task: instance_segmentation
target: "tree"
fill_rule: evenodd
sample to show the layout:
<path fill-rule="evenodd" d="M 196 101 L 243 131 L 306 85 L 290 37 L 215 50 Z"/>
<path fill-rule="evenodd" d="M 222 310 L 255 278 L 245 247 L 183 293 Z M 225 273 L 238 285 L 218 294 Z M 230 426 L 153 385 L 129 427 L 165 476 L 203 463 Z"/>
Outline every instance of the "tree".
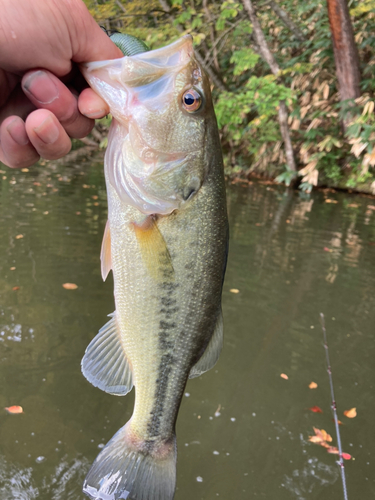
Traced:
<path fill-rule="evenodd" d="M 360 89 L 360 78 L 359 59 L 356 45 L 354 39 L 353 30 L 348 9 L 347 0 L 327 0 L 328 14 L 333 45 L 336 69 L 340 98 L 341 102 L 358 98 L 361 94 Z M 348 119 L 344 119 L 344 125 L 346 125 Z"/>
<path fill-rule="evenodd" d="M 243 0 L 243 4 L 247 12 L 253 26 L 254 34 L 254 38 L 259 50 L 261 56 L 268 64 L 273 74 L 277 77 L 280 73 L 280 69 L 272 53 L 269 49 L 263 32 L 257 17 L 253 4 L 251 0 Z M 279 104 L 279 112 L 278 110 L 280 130 L 284 143 L 286 159 L 290 171 L 296 172 L 296 167 L 288 123 L 288 112 L 285 100 L 281 100 Z"/>

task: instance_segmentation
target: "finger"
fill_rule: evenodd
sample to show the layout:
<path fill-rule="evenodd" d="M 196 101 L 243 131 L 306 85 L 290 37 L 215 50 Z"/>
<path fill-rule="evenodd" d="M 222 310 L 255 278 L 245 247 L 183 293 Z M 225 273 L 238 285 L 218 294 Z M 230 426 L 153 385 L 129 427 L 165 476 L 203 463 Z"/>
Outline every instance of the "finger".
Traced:
<path fill-rule="evenodd" d="M 0 130 L 0 141 L 1 145 L 0 150 L 0 161 L 12 168 L 23 168 L 29 166 L 38 161 L 39 156 L 29 139 L 26 132 L 24 122 L 20 117 L 12 116 L 5 119 L 1 125 Z"/>
<path fill-rule="evenodd" d="M 64 128 L 54 114 L 48 110 L 40 109 L 31 113 L 26 120 L 25 124 L 28 137 L 35 149 L 41 157 L 51 160 L 65 156 L 71 150 L 71 141 Z"/>
<path fill-rule="evenodd" d="M 48 71 L 40 70 L 34 70 L 25 74 L 22 80 L 22 88 L 29 100 L 38 108 L 42 108 L 50 111 L 54 114 L 70 137 L 79 138 L 87 136 L 94 126 L 94 121 L 82 115 L 79 111 L 77 98 L 58 78 Z"/>
<path fill-rule="evenodd" d="M 78 101 L 78 107 L 81 114 L 93 119 L 97 119 L 106 116 L 109 112 L 109 108 L 106 102 L 91 89 L 89 88 L 83 90 L 79 96 Z"/>

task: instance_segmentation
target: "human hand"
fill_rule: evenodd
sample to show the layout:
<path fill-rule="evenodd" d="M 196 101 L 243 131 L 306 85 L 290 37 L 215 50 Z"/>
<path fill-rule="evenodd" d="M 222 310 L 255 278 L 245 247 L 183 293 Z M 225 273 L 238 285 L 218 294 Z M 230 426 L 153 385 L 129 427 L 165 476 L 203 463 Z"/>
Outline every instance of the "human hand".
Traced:
<path fill-rule="evenodd" d="M 68 153 L 71 147 L 70 137 L 84 137 L 91 131 L 95 118 L 103 117 L 109 112 L 107 104 L 89 88 L 83 89 L 84 81 L 78 71 L 76 63 L 122 57 L 122 53 L 96 23 L 81 0 L 0 0 L 0 45 L 2 49 L 0 53 L 0 161 L 11 167 L 18 168 L 29 166 L 37 161 L 40 156 L 47 159 L 56 159 Z"/>

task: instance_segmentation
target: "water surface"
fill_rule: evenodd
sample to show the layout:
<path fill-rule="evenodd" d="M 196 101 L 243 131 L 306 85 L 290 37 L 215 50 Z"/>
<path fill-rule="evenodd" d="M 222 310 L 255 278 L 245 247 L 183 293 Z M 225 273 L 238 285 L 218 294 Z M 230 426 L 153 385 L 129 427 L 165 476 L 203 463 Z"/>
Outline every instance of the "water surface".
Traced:
<path fill-rule="evenodd" d="M 308 440 L 315 427 L 326 430 L 336 442 L 318 313 L 325 313 L 333 374 L 344 451 L 356 458 L 345 463 L 349 498 L 375 498 L 374 375 L 375 343 L 375 199 L 342 193 L 318 192 L 307 198 L 271 185 L 256 183 L 249 186 L 233 185 L 228 188 L 228 204 L 231 232 L 231 246 L 223 297 L 225 328 L 224 350 L 217 366 L 204 376 L 188 382 L 177 425 L 178 447 L 178 487 L 175 500 L 198 500 L 262 498 L 284 500 L 304 499 L 339 500 L 343 498 L 336 457 Z M 110 396 L 91 386 L 80 373 L 80 361 L 86 347 L 114 309 L 112 276 L 103 284 L 100 274 L 99 253 L 107 212 L 102 163 L 88 161 L 66 166 L 43 165 L 23 172 L 0 168 L 0 500 L 85 500 L 81 488 L 85 473 L 103 446 L 131 415 L 135 392 L 123 398 Z M 25 413 L 11 416 L 3 408 L 21 404 Z M 343 411 L 356 406 L 358 414 L 353 420 L 343 416 Z M 66 290 L 62 286 L 66 282 L 78 285 L 77 290 Z M 318 405 L 324 413 L 314 413 L 308 409 Z M 319 386 L 311 391 L 308 386 L 312 380 Z"/>

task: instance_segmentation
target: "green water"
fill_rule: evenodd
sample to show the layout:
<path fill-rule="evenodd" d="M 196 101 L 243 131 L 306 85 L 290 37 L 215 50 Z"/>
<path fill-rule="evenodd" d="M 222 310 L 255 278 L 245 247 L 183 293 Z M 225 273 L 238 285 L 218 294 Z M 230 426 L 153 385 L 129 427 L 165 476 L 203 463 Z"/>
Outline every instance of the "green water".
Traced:
<path fill-rule="evenodd" d="M 375 200 L 364 196 L 319 192 L 306 199 L 270 185 L 229 186 L 228 203 L 231 232 L 231 246 L 223 297 L 225 328 L 224 351 L 215 369 L 188 384 L 176 427 L 179 447 L 176 500 L 200 500 L 265 498 L 269 500 L 319 499 L 342 500 L 343 494 L 336 456 L 308 440 L 315 427 L 326 430 L 336 442 L 318 313 L 325 313 L 333 375 L 344 450 L 356 459 L 345 462 L 349 499 L 375 499 L 374 363 L 375 353 Z M 103 445 L 130 418 L 135 394 L 122 398 L 110 396 L 91 386 L 80 373 L 80 361 L 86 347 L 113 310 L 112 277 L 103 284 L 100 274 L 99 253 L 106 217 L 106 197 L 101 163 L 87 161 L 76 165 L 36 167 L 24 173 L 1 168 L 0 184 L 0 500 L 84 500 L 81 488 L 86 472 Z M 3 408 L 21 404 L 25 413 L 11 416 Z M 343 416 L 343 411 L 356 406 L 358 414 L 353 420 Z M 78 284 L 77 290 L 66 290 L 61 286 L 66 282 Z M 308 409 L 316 405 L 324 411 L 316 414 Z M 311 391 L 308 386 L 312 380 L 319 386 Z"/>

